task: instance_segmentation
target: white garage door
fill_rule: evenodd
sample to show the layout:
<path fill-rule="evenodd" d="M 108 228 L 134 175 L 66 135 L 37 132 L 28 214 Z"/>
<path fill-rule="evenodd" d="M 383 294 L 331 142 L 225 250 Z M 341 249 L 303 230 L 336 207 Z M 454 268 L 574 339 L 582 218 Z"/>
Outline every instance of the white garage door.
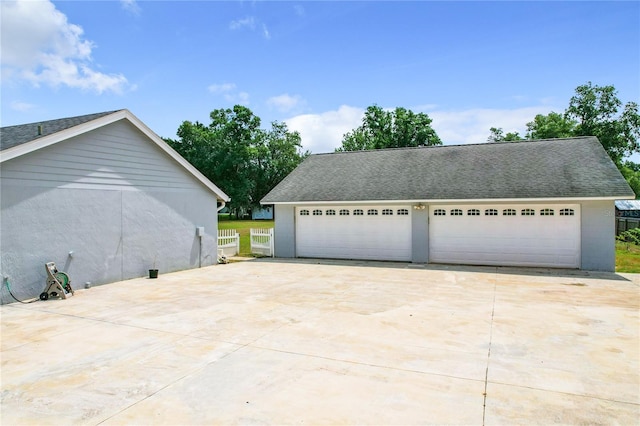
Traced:
<path fill-rule="evenodd" d="M 548 266 L 555 267 L 580 268 L 580 205 L 458 205 L 430 206 L 429 219 L 429 262 L 486 265 Z"/>
<path fill-rule="evenodd" d="M 411 260 L 411 206 L 373 206 L 349 206 L 337 207 L 315 206 L 296 208 L 296 256 L 303 257 L 357 259 L 388 260 L 406 261 Z"/>

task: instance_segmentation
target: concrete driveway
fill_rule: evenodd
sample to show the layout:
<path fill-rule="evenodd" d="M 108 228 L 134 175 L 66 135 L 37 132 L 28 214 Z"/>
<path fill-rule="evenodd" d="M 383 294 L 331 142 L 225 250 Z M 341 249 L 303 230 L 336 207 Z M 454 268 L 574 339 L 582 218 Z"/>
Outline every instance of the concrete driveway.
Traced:
<path fill-rule="evenodd" d="M 71 299 L 1 306 L 1 424 L 437 424 L 638 424 L 640 420 L 639 276 L 540 270 L 430 266 L 365 262 L 331 262 L 258 260 L 161 275 L 158 280 L 136 279 L 78 291 Z"/>

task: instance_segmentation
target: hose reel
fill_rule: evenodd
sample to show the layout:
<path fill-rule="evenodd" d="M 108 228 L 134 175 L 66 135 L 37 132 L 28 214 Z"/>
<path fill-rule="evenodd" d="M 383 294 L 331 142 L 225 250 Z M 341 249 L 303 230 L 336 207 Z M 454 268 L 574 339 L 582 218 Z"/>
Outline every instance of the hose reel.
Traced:
<path fill-rule="evenodd" d="M 75 293 L 71 286 L 71 281 L 68 275 L 64 272 L 58 271 L 54 262 L 49 262 L 45 264 L 47 276 L 45 290 L 40 295 L 40 300 L 48 300 L 49 298 L 58 297 L 65 299 L 72 296 Z"/>

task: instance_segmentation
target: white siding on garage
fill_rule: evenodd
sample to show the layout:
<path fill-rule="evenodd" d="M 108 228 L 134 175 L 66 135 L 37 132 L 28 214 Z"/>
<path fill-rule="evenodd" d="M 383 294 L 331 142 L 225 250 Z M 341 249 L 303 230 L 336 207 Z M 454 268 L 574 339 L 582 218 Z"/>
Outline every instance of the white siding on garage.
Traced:
<path fill-rule="evenodd" d="M 176 190 L 195 189 L 201 186 L 194 177 L 188 174 L 154 144 L 149 142 L 147 137 L 133 125 L 125 120 L 121 120 L 31 153 L 27 156 L 2 164 L 2 179 L 8 186 L 14 184 L 25 186 L 56 188 L 115 190 L 136 190 L 147 189 Z"/>
<path fill-rule="evenodd" d="M 368 206 L 309 206 L 295 208 L 296 234 L 296 257 L 304 257 L 385 260 L 407 261 L 411 260 L 411 206 L 404 206 L 366 205 Z"/>
<path fill-rule="evenodd" d="M 576 268 L 580 268 L 580 206 L 576 204 L 518 204 L 514 205 L 430 205 L 429 224 L 429 262 L 486 265 L 541 266 Z"/>

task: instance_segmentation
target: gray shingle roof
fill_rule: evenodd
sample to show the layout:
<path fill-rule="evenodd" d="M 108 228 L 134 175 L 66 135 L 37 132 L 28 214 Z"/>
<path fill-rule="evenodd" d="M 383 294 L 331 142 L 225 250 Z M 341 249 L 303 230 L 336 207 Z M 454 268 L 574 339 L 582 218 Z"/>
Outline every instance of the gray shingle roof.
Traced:
<path fill-rule="evenodd" d="M 441 146 L 365 151 L 311 155 L 260 201 L 266 204 L 294 202 L 335 201 L 505 199 L 546 198 L 605 197 L 629 198 L 635 195 L 605 151 L 596 137 L 579 137 L 575 138 L 467 145 Z"/>
<path fill-rule="evenodd" d="M 9 126 L 0 128 L 0 151 L 20 145 L 76 126 L 116 112 L 117 110 L 73 117 L 37 122 L 21 125 Z M 38 126 L 42 126 L 42 131 L 40 135 L 38 133 Z"/>

